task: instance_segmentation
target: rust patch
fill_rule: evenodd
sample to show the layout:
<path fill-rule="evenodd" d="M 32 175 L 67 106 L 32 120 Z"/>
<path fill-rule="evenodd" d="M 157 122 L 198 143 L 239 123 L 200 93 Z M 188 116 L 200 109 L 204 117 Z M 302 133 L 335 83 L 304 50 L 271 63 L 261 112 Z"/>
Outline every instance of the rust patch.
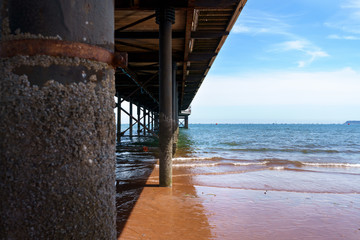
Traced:
<path fill-rule="evenodd" d="M 22 39 L 16 40 L 6 41 L 0 42 L 0 58 L 8 58 L 21 55 L 24 56 L 29 56 L 44 55 L 56 57 L 75 57 L 102 62 L 106 63 L 115 67 L 127 67 L 127 53 L 116 53 L 114 54 L 107 50 L 103 48 L 96 46 L 88 44 L 83 43 L 52 39 Z"/>

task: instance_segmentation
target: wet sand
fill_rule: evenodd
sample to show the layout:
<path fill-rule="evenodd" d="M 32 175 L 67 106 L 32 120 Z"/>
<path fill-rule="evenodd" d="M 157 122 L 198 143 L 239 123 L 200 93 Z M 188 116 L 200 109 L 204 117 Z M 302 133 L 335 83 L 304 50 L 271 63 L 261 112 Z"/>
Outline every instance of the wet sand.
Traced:
<path fill-rule="evenodd" d="M 226 186 L 215 186 L 211 183 L 212 179 L 207 179 L 207 184 L 197 180 L 197 176 L 193 174 L 193 169 L 187 168 L 174 168 L 173 188 L 158 188 L 158 168 L 147 164 L 146 171 L 133 171 L 134 174 L 128 182 L 118 186 L 118 239 L 342 239 L 355 240 L 360 239 L 360 193 L 320 193 L 262 190 L 248 190 Z M 214 175 L 213 181 L 219 176 Z"/>

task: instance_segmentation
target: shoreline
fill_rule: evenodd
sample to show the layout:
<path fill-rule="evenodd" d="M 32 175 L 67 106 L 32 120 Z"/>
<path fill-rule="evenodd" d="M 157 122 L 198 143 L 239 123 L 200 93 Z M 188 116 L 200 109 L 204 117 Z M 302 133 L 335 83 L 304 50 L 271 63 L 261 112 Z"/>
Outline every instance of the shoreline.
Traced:
<path fill-rule="evenodd" d="M 237 189 L 218 186 L 214 187 L 196 185 L 193 180 L 194 176 L 190 175 L 183 177 L 174 177 L 174 184 L 172 188 L 161 188 L 156 185 L 158 178 L 158 168 L 153 168 L 142 187 L 137 184 L 138 198 L 122 229 L 118 239 L 265 239 L 360 239 L 360 194 L 320 193 L 273 191 Z M 132 194 L 135 189 L 129 189 L 127 193 Z M 174 176 L 178 174 L 178 170 L 174 168 Z"/>

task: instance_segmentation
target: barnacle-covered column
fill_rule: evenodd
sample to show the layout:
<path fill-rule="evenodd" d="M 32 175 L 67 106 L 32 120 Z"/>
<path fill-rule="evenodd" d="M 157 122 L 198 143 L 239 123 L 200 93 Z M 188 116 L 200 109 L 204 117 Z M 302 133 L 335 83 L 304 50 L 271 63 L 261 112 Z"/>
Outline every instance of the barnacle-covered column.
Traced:
<path fill-rule="evenodd" d="M 113 52 L 114 12 L 113 0 L 79 0 L 75 1 L 49 0 L 28 1 L 18 0 L 5 0 L 0 2 L 1 25 L 0 44 L 0 199 L 1 204 L 0 225 L 0 239 L 116 239 L 115 216 L 115 159 L 114 78 L 114 69 L 102 60 L 98 53 Z"/>
<path fill-rule="evenodd" d="M 173 120 L 172 111 L 172 68 L 172 25 L 175 21 L 175 10 L 172 8 L 161 8 L 156 11 L 156 21 L 159 25 L 159 76 L 160 82 L 159 93 L 160 97 L 159 106 L 159 143 L 160 151 L 159 158 L 160 186 L 168 187 L 172 185 L 172 157 L 173 153 L 172 136 L 172 124 Z"/>
<path fill-rule="evenodd" d="M 178 115 L 177 108 L 178 103 L 177 88 L 177 83 L 176 79 L 177 71 L 177 66 L 176 62 L 173 62 L 172 71 L 172 95 L 173 99 L 172 104 L 172 111 L 173 117 L 172 115 L 173 121 L 172 125 L 173 143 L 173 155 L 175 155 L 177 148 L 178 135 L 177 116 Z"/>

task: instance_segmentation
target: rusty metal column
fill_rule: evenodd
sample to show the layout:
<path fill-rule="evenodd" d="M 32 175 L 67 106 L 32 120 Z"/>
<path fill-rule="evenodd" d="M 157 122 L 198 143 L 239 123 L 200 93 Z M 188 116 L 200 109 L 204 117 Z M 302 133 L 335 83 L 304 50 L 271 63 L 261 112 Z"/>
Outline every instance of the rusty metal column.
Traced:
<path fill-rule="evenodd" d="M 153 122 L 154 118 L 153 119 L 154 115 L 153 111 L 150 112 L 151 116 L 151 129 L 150 127 L 151 131 L 154 131 L 154 126 Z"/>
<path fill-rule="evenodd" d="M 155 118 L 154 127 L 155 129 L 153 130 L 158 131 L 159 131 L 159 114 L 157 113 L 155 113 Z"/>
<path fill-rule="evenodd" d="M 146 110 L 147 109 L 143 108 L 143 135 L 146 136 L 146 127 L 145 129 L 146 125 Z"/>
<path fill-rule="evenodd" d="M 173 138 L 172 136 L 173 142 L 173 155 L 175 155 L 177 146 L 177 141 L 176 116 L 176 100 L 177 102 L 176 95 L 176 83 L 177 65 L 175 61 L 173 62 L 172 71 L 172 132 Z"/>
<path fill-rule="evenodd" d="M 188 129 L 188 115 L 185 115 L 184 118 L 185 121 L 184 126 L 185 129 Z"/>
<path fill-rule="evenodd" d="M 121 96 L 120 98 L 119 93 L 117 93 L 117 128 L 116 126 L 117 132 L 117 142 L 120 143 L 121 141 Z"/>
<path fill-rule="evenodd" d="M 176 120 L 176 100 L 177 102 L 176 95 L 176 77 L 177 67 L 176 62 L 173 62 L 172 77 L 172 97 L 173 95 L 172 104 L 172 110 L 173 116 L 172 114 L 173 126 L 173 133 L 175 133 L 176 129 L 175 118 Z"/>
<path fill-rule="evenodd" d="M 139 138 L 140 134 L 140 112 L 141 110 L 139 105 L 137 105 L 137 135 Z"/>
<path fill-rule="evenodd" d="M 152 130 L 155 131 L 156 129 L 156 114 L 154 111 L 152 117 L 153 117 L 153 121 L 152 126 L 153 124 Z"/>
<path fill-rule="evenodd" d="M 175 114 L 176 120 L 175 119 L 176 124 L 176 128 L 178 132 L 179 130 L 179 97 L 178 84 L 176 81 L 176 88 L 175 86 L 176 92 L 175 90 L 176 95 L 175 100 L 176 98 L 176 103 L 175 107 L 176 106 L 175 110 L 176 114 L 175 112 L 176 116 Z"/>
<path fill-rule="evenodd" d="M 155 114 L 153 111 L 152 114 L 152 131 L 154 131 L 155 127 L 155 119 L 154 116 L 155 118 Z"/>
<path fill-rule="evenodd" d="M 159 71 L 160 85 L 159 90 L 160 100 L 159 125 L 160 123 L 159 139 L 160 155 L 159 153 L 160 186 L 167 187 L 172 186 L 172 119 L 172 25 L 175 21 L 175 10 L 171 8 L 162 8 L 156 10 L 156 21 L 159 25 Z"/>
<path fill-rule="evenodd" d="M 147 114 L 148 116 L 148 123 L 147 124 L 149 125 L 147 126 L 149 130 L 151 130 L 151 126 L 150 115 L 151 111 L 149 109 Z"/>
<path fill-rule="evenodd" d="M 0 239 L 116 239 L 115 176 L 115 117 L 114 110 L 115 100 L 114 69 L 96 56 L 102 50 L 111 55 L 114 47 L 114 0 L 80 0 L 74 1 L 52 0 L 25 1 L 21 0 L 7 0 L 0 3 L 0 21 L 1 26 L 0 41 L 0 185 L 1 204 L 0 225 Z M 77 46 L 85 47 L 98 61 L 93 60 L 73 54 Z M 16 49 L 16 55 L 5 57 L 4 52 L 14 49 L 15 43 L 20 43 L 24 47 Z M 35 54 L 25 54 L 35 48 Z M 50 53 L 58 52 L 55 56 Z M 68 48 L 62 47 L 67 44 Z"/>
<path fill-rule="evenodd" d="M 131 139 L 133 135 L 133 105 L 131 101 L 129 101 L 129 115 L 130 113 L 129 120 L 129 128 L 130 126 L 129 133 Z"/>

